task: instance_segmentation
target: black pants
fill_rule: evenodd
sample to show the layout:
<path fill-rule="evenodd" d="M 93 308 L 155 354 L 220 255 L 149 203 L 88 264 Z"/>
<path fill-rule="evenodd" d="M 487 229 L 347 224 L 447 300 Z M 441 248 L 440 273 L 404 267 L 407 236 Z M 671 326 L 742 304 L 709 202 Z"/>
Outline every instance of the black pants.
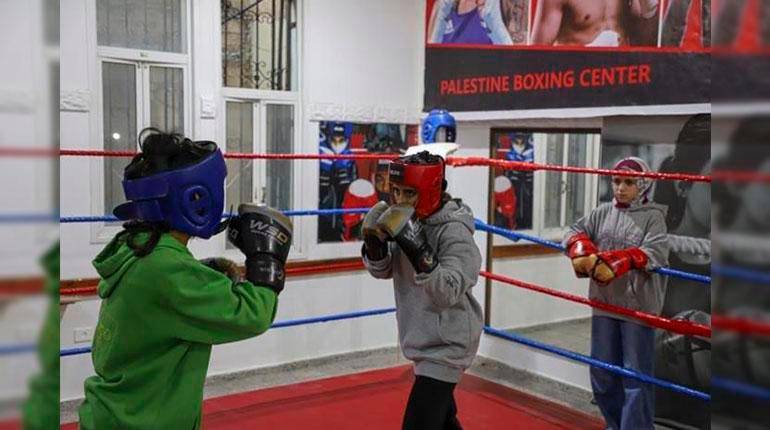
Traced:
<path fill-rule="evenodd" d="M 453 392 L 456 384 L 446 382 L 423 376 L 416 376 L 405 411 L 402 430 L 463 430 L 456 416 L 457 410 Z"/>

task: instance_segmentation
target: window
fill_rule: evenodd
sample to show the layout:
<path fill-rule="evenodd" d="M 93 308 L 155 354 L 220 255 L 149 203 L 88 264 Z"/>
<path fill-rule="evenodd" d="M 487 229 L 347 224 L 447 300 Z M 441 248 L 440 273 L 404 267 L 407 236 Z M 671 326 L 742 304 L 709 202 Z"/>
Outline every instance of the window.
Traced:
<path fill-rule="evenodd" d="M 97 44 L 102 46 L 168 52 L 182 53 L 186 51 L 185 46 L 186 41 L 185 20 L 185 2 L 178 0 L 96 0 L 97 22 Z"/>
<path fill-rule="evenodd" d="M 297 5 L 295 0 L 221 0 L 222 29 L 222 60 L 224 86 L 229 87 L 284 91 L 296 91 L 297 85 Z"/>
<path fill-rule="evenodd" d="M 187 13 L 188 0 L 97 0 L 96 5 L 97 59 L 101 82 L 101 136 L 104 150 L 137 150 L 137 135 L 143 129 L 151 126 L 165 131 L 189 134 L 189 70 Z M 121 183 L 125 166 L 131 161 L 127 158 L 105 157 L 103 161 L 103 203 L 99 210 L 109 214 L 124 199 Z"/>
<path fill-rule="evenodd" d="M 565 228 L 584 215 L 595 202 L 597 182 L 595 177 L 589 175 L 546 171 L 531 172 L 495 169 L 489 171 L 494 175 L 493 218 L 489 222 L 501 228 L 524 231 L 530 234 L 551 239 L 559 239 Z M 542 163 L 568 166 L 595 167 L 598 162 L 600 135 L 593 131 L 548 132 L 516 129 L 492 129 L 492 157 L 516 161 Z M 495 236 L 495 244 L 510 244 L 510 242 Z"/>
<path fill-rule="evenodd" d="M 261 153 L 293 153 L 295 137 L 295 105 L 287 103 L 240 101 L 226 101 L 226 152 Z M 226 185 L 226 207 L 236 209 L 241 202 L 257 202 L 282 210 L 290 210 L 294 208 L 293 196 L 295 167 L 291 160 L 263 160 L 227 159 L 228 175 Z M 228 248 L 232 248 L 228 241 Z"/>
<path fill-rule="evenodd" d="M 223 86 L 222 93 L 225 100 L 225 140 L 227 152 L 262 153 L 294 153 L 299 139 L 298 117 L 300 96 L 298 81 L 298 48 L 299 32 L 296 0 L 221 0 L 221 58 Z M 280 210 L 291 210 L 299 204 L 300 189 L 299 176 L 303 165 L 287 160 L 229 160 L 226 193 L 226 207 L 236 209 L 240 203 L 253 202 L 265 204 Z M 295 250 L 301 250 L 300 222 L 295 219 L 293 245 Z"/>

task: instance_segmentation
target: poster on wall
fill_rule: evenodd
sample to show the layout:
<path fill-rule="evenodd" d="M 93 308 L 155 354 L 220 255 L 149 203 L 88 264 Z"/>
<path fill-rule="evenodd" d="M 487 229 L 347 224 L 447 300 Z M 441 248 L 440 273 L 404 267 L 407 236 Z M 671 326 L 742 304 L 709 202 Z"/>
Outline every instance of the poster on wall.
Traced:
<path fill-rule="evenodd" d="M 426 35 L 425 110 L 441 107 L 454 111 L 475 111 L 625 106 L 706 103 L 710 100 L 710 0 L 603 0 L 581 1 L 505 0 L 428 0 L 426 10 Z"/>
<path fill-rule="evenodd" d="M 319 209 L 333 209 L 370 207 L 382 200 L 389 201 L 388 180 L 388 162 L 383 160 L 340 160 L 322 159 L 319 163 Z M 319 123 L 319 154 L 401 153 L 409 147 L 418 144 L 418 126 L 380 123 L 372 124 L 359 124 L 348 122 L 327 121 Z M 335 242 L 360 240 L 360 229 L 364 214 L 318 216 L 318 242 Z"/>
<path fill-rule="evenodd" d="M 654 171 L 710 175 L 711 171 L 711 140 L 710 115 L 702 114 L 688 117 L 666 117 L 631 119 L 613 118 L 606 120 L 602 133 L 601 168 L 612 168 L 617 161 L 628 156 L 640 157 L 647 162 Z M 649 199 L 667 207 L 666 222 L 669 238 L 669 266 L 674 269 L 710 276 L 711 196 L 711 184 L 683 181 L 655 181 Z M 656 352 L 655 373 L 657 377 L 708 392 L 710 373 L 710 342 L 656 329 Z M 708 325 L 710 321 L 711 297 L 709 285 L 674 277 L 667 277 L 667 285 L 662 312 L 662 317 L 688 320 Z M 708 403 L 664 389 L 656 389 L 656 415 L 659 420 L 679 423 L 704 429 L 709 420 Z M 609 177 L 601 177 L 599 184 L 599 203 L 612 201 L 612 191 Z"/>
<path fill-rule="evenodd" d="M 526 230 L 532 228 L 534 186 L 534 172 L 529 171 L 495 169 L 494 176 L 494 225 L 509 230 Z M 534 162 L 535 153 L 534 142 L 534 133 L 516 130 L 493 130 L 492 137 L 494 158 L 512 161 L 529 162 Z"/>

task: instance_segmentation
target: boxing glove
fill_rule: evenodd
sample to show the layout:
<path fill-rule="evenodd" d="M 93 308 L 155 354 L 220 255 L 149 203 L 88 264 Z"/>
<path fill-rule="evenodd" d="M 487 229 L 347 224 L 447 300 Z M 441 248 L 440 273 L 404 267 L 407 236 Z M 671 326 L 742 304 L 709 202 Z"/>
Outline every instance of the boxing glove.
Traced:
<path fill-rule="evenodd" d="M 389 207 L 378 219 L 377 226 L 396 242 L 407 257 L 417 273 L 430 273 L 435 269 L 438 263 L 435 253 L 428 243 L 426 234 L 421 222 L 414 217 L 414 207 L 403 204 L 398 204 Z"/>
<path fill-rule="evenodd" d="M 241 281 L 241 271 L 235 262 L 225 258 L 219 257 L 207 258 L 199 261 L 206 266 L 223 274 L 232 280 L 233 284 Z"/>
<path fill-rule="evenodd" d="M 591 276 L 595 281 L 602 284 L 606 284 L 614 279 L 623 275 L 632 269 L 637 270 L 645 270 L 649 259 L 646 254 L 638 248 L 628 248 L 630 249 L 605 251 L 596 254 L 597 262 L 593 269 Z"/>
<path fill-rule="evenodd" d="M 371 208 L 367 213 L 362 223 L 362 232 L 364 244 L 363 247 L 363 252 L 370 261 L 379 261 L 385 258 L 388 253 L 387 236 L 377 225 L 377 221 L 380 217 L 388 208 L 388 204 L 384 201 L 380 201 Z"/>
<path fill-rule="evenodd" d="M 587 278 L 592 272 L 597 260 L 596 254 L 599 250 L 586 233 L 578 233 L 569 238 L 566 245 L 567 255 L 571 260 L 574 272 L 578 278 Z"/>
<path fill-rule="evenodd" d="M 238 208 L 238 215 L 231 219 L 228 228 L 228 240 L 246 255 L 246 279 L 255 285 L 271 288 L 278 294 L 283 290 L 285 281 L 285 265 L 291 247 L 293 226 L 290 219 L 275 209 L 254 204 L 241 204 Z"/>

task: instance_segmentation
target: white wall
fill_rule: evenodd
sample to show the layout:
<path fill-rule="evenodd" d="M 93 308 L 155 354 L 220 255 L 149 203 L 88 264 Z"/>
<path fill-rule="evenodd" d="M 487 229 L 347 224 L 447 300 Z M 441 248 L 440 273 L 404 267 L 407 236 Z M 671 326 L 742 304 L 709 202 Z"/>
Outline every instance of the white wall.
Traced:
<path fill-rule="evenodd" d="M 301 83 L 300 141 L 296 152 L 317 153 L 318 120 L 418 122 L 420 103 L 417 90 L 422 75 L 418 71 L 422 45 L 424 3 L 405 0 L 372 3 L 365 6 L 354 0 L 306 0 L 302 3 L 303 33 Z M 397 345 L 396 329 L 393 314 L 374 317 L 273 330 L 256 339 L 215 347 L 209 373 L 222 373 L 345 352 Z M 101 144 L 95 131 L 100 120 L 98 92 L 95 82 L 95 37 L 93 0 L 68 0 L 68 7 L 62 9 L 62 98 L 85 95 L 79 110 L 71 109 L 62 114 L 62 148 L 99 148 Z M 374 280 L 363 272 L 336 275 L 290 278 L 283 293 L 276 321 L 393 306 L 393 293 L 388 282 Z M 193 136 L 198 139 L 222 137 L 224 104 L 221 93 L 218 36 L 218 1 L 193 0 L 192 83 Z M 94 214 L 92 184 L 98 180 L 99 161 L 82 158 L 63 158 L 61 165 L 62 215 Z M 62 279 L 96 277 L 89 262 L 105 244 L 93 239 L 92 226 L 85 224 L 62 224 Z M 314 245 L 315 218 L 296 219 L 304 246 L 300 257 L 305 259 L 359 256 L 360 244 Z M 82 381 L 94 372 L 88 355 L 61 358 L 61 400 L 82 397 Z M 68 306 L 61 324 L 61 348 L 73 347 L 73 329 L 93 327 L 97 321 L 99 301 L 93 300 Z M 300 208 L 317 208 L 317 162 L 301 161 L 303 176 Z M 191 251 L 198 257 L 223 254 L 224 238 L 218 237 L 208 241 L 198 240 L 191 243 Z M 200 109 L 201 98 L 216 100 L 216 119 L 202 119 Z"/>
<path fill-rule="evenodd" d="M 317 153 L 318 120 L 415 123 L 420 119 L 423 57 L 424 1 L 400 0 L 361 3 L 354 0 L 302 0 L 302 18 L 300 136 L 297 152 Z M 396 329 L 393 315 L 273 330 L 256 339 L 215 347 L 209 373 L 223 373 L 357 350 L 396 345 Z M 98 123 L 100 116 L 95 61 L 95 33 L 93 0 L 70 0 L 62 12 L 62 97 L 81 101 L 80 107 L 62 113 L 62 148 L 99 148 Z M 373 280 L 363 272 L 288 279 L 276 321 L 394 305 L 389 282 Z M 223 134 L 224 101 L 221 93 L 218 36 L 218 1 L 192 0 L 192 88 L 193 136 L 198 139 L 216 139 Z M 514 327 L 561 320 L 587 315 L 587 310 L 530 292 L 517 291 L 512 287 L 494 286 L 493 323 L 499 327 Z M 584 386 L 583 369 L 506 342 L 484 336 L 480 354 L 532 371 L 556 374 L 559 379 Z M 63 158 L 61 162 L 62 215 L 94 214 L 92 184 L 98 180 L 99 159 Z M 582 295 L 586 286 L 576 282 L 562 257 L 539 257 L 527 259 L 496 262 L 494 271 Z M 62 224 L 62 279 L 96 277 L 89 262 L 105 244 L 94 239 L 94 226 L 86 224 Z M 597 120 L 531 121 L 461 124 L 458 135 L 462 156 L 488 156 L 490 126 L 597 126 Z M 485 167 L 448 168 L 449 192 L 469 204 L 478 218 L 486 219 L 488 171 Z M 315 244 L 316 222 L 314 218 L 295 219 L 303 246 L 298 255 L 302 260 L 359 256 L 360 244 Z M 89 354 L 61 359 L 61 400 L 82 397 L 82 380 L 93 373 Z M 72 347 L 74 328 L 92 328 L 97 321 L 99 301 L 93 300 L 69 306 L 61 323 L 61 347 Z M 302 171 L 301 208 L 318 207 L 318 163 L 300 160 Z M 198 240 L 191 243 L 192 252 L 199 258 L 224 253 L 224 237 L 206 241 Z M 201 99 L 213 99 L 217 107 L 215 118 L 201 118 Z M 476 241 L 486 260 L 486 233 L 476 233 Z M 484 302 L 484 279 L 473 290 L 480 303 Z"/>

